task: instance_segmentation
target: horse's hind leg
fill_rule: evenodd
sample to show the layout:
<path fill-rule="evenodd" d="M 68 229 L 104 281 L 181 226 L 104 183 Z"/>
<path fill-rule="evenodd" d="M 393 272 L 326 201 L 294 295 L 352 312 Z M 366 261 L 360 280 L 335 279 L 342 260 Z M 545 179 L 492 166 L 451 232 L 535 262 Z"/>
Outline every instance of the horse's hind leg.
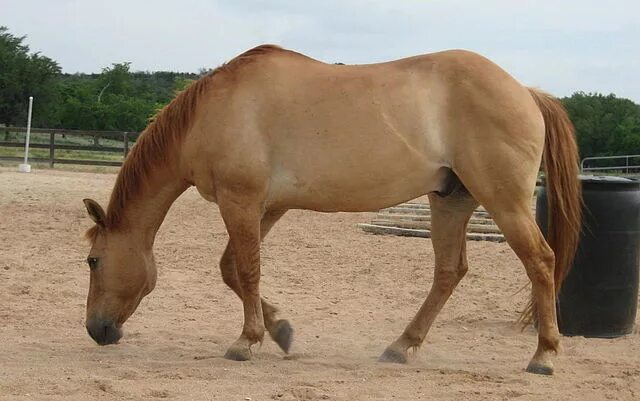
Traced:
<path fill-rule="evenodd" d="M 468 221 L 478 204 L 463 187 L 458 190 L 445 197 L 434 194 L 429 195 L 431 210 L 431 223 L 432 239 L 435 255 L 435 267 L 434 280 L 428 296 L 416 315 L 406 328 L 401 336 L 385 349 L 378 361 L 387 362 L 405 363 L 407 359 L 407 350 L 421 345 L 437 315 L 467 270 L 466 249 L 466 230 Z"/>
<path fill-rule="evenodd" d="M 276 316 L 278 309 L 262 299 L 261 300 L 265 327 L 274 341 L 276 342 L 285 353 L 288 353 L 293 339 L 293 330 L 290 324 L 287 320 L 278 320 Z M 234 252 L 229 241 L 220 261 L 220 268 L 223 280 L 242 300 L 242 294 L 236 269 Z M 271 229 L 280 218 L 285 214 L 286 210 L 279 211 L 270 211 L 266 212 L 261 221 L 260 230 L 262 241 Z"/>
<path fill-rule="evenodd" d="M 542 374 L 553 374 L 552 355 L 558 352 L 560 339 L 556 318 L 554 281 L 555 259 L 554 253 L 545 240 L 535 221 L 532 209 L 532 199 L 539 162 L 522 157 L 518 159 L 509 157 L 510 153 L 504 152 L 494 156 L 492 160 L 496 168 L 478 168 L 472 164 L 459 166 L 463 171 L 460 176 L 471 193 L 487 209 L 498 226 L 502 231 L 508 243 L 523 264 L 527 274 L 532 283 L 534 297 L 539 320 L 537 349 L 527 368 L 528 372 Z"/>
<path fill-rule="evenodd" d="M 518 208 L 496 207 L 492 208 L 486 205 L 496 223 L 503 232 L 507 241 L 524 265 L 528 276 L 532 283 L 534 297 L 538 312 L 538 344 L 537 349 L 527 368 L 527 372 L 549 375 L 553 373 L 552 355 L 557 353 L 559 349 L 560 338 L 557 323 L 555 304 L 554 271 L 555 261 L 554 253 L 545 240 L 534 219 L 531 208 L 531 198 L 520 203 Z"/>

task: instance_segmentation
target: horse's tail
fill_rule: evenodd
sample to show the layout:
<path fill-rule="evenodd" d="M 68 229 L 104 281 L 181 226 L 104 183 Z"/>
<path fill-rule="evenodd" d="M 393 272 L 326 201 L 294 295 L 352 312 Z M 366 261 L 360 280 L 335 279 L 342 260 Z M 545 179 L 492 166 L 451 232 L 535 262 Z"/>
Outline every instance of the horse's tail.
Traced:
<path fill-rule="evenodd" d="M 556 296 L 572 264 L 578 244 L 581 229 L 582 209 L 582 201 L 581 184 L 578 177 L 579 171 L 579 157 L 574 128 L 564 107 L 558 99 L 548 94 L 532 88 L 528 88 L 530 93 L 537 104 L 543 116 L 545 125 L 544 166 L 546 181 L 547 202 L 548 206 L 547 241 L 555 254 L 554 280 Z M 532 297 L 521 317 L 522 323 L 530 323 L 536 314 L 536 306 Z"/>

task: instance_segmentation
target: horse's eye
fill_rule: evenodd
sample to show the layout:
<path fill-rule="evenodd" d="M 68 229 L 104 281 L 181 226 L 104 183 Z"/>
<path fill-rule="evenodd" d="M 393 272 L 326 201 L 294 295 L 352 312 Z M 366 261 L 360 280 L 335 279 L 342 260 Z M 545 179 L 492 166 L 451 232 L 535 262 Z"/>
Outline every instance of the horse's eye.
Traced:
<path fill-rule="evenodd" d="M 94 270 L 98 265 L 98 258 L 89 257 L 88 259 L 87 257 L 87 262 L 91 270 Z"/>

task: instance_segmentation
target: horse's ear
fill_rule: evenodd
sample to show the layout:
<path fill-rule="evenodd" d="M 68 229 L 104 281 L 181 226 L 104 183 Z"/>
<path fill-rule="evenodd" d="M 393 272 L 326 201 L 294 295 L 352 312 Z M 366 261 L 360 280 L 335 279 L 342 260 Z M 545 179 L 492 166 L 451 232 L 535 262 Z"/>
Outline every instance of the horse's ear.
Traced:
<path fill-rule="evenodd" d="M 105 213 L 102 207 L 95 201 L 91 199 L 83 199 L 83 202 L 90 217 L 95 223 L 103 228 L 105 227 Z"/>

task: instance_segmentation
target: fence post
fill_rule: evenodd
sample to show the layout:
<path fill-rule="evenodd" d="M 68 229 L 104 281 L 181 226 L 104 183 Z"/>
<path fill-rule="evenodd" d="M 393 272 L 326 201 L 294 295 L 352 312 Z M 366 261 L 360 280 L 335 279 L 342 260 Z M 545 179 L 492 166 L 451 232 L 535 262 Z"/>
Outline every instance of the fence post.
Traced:
<path fill-rule="evenodd" d="M 129 150 L 128 141 L 128 132 L 124 132 L 123 134 L 124 148 L 124 159 L 126 159 Z"/>
<path fill-rule="evenodd" d="M 50 132 L 49 152 L 49 162 L 50 168 L 54 168 L 54 150 L 55 148 L 54 144 L 55 138 L 55 132 Z"/>
<path fill-rule="evenodd" d="M 629 174 L 629 156 L 626 156 L 626 174 Z"/>

